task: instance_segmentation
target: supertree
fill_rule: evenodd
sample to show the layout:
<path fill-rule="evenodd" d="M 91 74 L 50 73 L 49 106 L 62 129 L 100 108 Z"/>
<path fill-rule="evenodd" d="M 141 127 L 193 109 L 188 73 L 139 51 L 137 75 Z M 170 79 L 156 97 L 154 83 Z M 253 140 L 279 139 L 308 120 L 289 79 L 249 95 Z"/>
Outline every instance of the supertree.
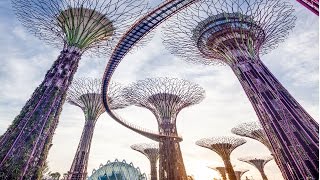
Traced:
<path fill-rule="evenodd" d="M 84 113 L 85 119 L 85 123 L 80 140 L 78 147 L 69 172 L 68 179 L 73 180 L 84 180 L 87 176 L 87 168 L 90 150 L 91 142 L 96 122 L 100 115 L 105 112 L 105 110 L 102 102 L 101 89 L 101 79 L 84 78 L 80 78 L 74 80 L 70 87 L 68 91 L 67 98 L 67 102 L 73 105 L 80 107 Z M 122 87 L 116 83 L 112 83 L 109 89 L 109 94 L 108 92 L 110 105 L 112 109 L 118 109 L 123 108 L 129 105 L 122 96 Z"/>
<path fill-rule="evenodd" d="M 267 163 L 273 159 L 273 157 L 269 156 L 271 157 L 258 157 L 260 158 L 251 157 L 239 158 L 238 160 L 248 163 L 252 165 L 257 168 L 261 175 L 263 180 L 268 180 L 268 179 L 264 171 L 264 167 L 266 163 Z"/>
<path fill-rule="evenodd" d="M 67 90 L 77 69 L 80 58 L 84 52 L 96 52 L 108 53 L 104 50 L 111 50 L 114 43 L 140 14 L 146 9 L 147 5 L 143 0 L 53 0 L 12 0 L 13 7 L 19 19 L 22 23 L 31 33 L 50 44 L 61 47 L 63 44 L 63 49 L 55 62 L 46 74 L 44 80 L 34 92 L 12 124 L 0 139 L 0 177 L 8 179 L 21 179 L 24 177 L 27 179 L 36 179 L 39 173 L 38 170 L 44 161 L 42 159 L 47 156 L 48 147 L 51 142 L 52 136 L 57 125 L 63 102 L 64 103 Z"/>
<path fill-rule="evenodd" d="M 157 163 L 159 156 L 159 146 L 158 144 L 146 143 L 139 143 L 141 144 L 137 144 L 131 145 L 131 147 L 132 149 L 137 151 L 143 154 L 148 158 L 150 162 L 151 173 L 151 180 L 157 180 Z"/>
<path fill-rule="evenodd" d="M 269 140 L 273 150 L 275 158 L 280 163 L 279 167 L 285 179 L 302 179 L 307 177 L 313 179 L 318 178 L 319 150 L 319 140 L 318 136 L 319 130 L 319 125 L 289 93 L 268 69 L 260 59 L 260 54 L 264 54 L 277 47 L 279 43 L 285 40 L 288 35 L 290 30 L 294 27 L 296 18 L 293 14 L 294 11 L 292 7 L 287 1 L 269 0 L 230 0 L 226 1 L 220 0 L 214 1 L 204 0 L 180 13 L 167 22 L 164 32 L 164 43 L 166 47 L 170 52 L 179 56 L 190 62 L 212 65 L 217 64 L 225 64 L 229 65 L 239 80 L 252 105 Z"/>
<path fill-rule="evenodd" d="M 250 170 L 244 169 L 242 170 L 235 170 L 235 173 L 237 180 L 241 180 L 242 175 Z"/>
<path fill-rule="evenodd" d="M 246 137 L 254 139 L 260 142 L 268 148 L 272 155 L 274 155 L 272 147 L 269 140 L 268 140 L 267 136 L 264 131 L 260 123 L 256 121 L 252 121 L 254 122 L 248 122 L 240 124 L 237 126 L 231 129 L 231 132 L 237 135 Z M 283 165 L 282 164 L 278 159 L 275 159 L 275 161 L 279 167 Z M 284 168 L 279 168 L 282 169 Z"/>
<path fill-rule="evenodd" d="M 201 87 L 196 84 L 183 80 L 172 78 L 150 78 L 145 80 L 141 80 L 124 89 L 124 95 L 131 104 L 149 109 L 155 116 L 157 120 L 159 134 L 162 136 L 158 139 L 159 143 L 159 179 L 164 180 L 186 180 L 187 176 L 184 165 L 179 143 L 182 140 L 178 136 L 176 125 L 176 119 L 179 112 L 184 108 L 200 102 L 203 100 L 205 92 Z"/>
<path fill-rule="evenodd" d="M 220 173 L 222 180 L 227 180 L 226 174 L 226 170 L 225 167 L 219 166 L 217 167 L 207 167 L 214 170 Z M 237 180 L 241 180 L 242 175 L 250 170 L 246 170 L 244 169 L 242 170 L 234 170 L 235 174 Z"/>
<path fill-rule="evenodd" d="M 225 170 L 228 176 L 229 180 L 236 180 L 236 176 L 233 168 L 231 163 L 230 156 L 234 149 L 247 142 L 246 141 L 246 140 L 242 138 L 238 138 L 226 136 L 220 136 L 222 137 L 218 137 L 204 138 L 197 141 L 196 140 L 196 145 L 206 148 L 207 148 L 215 152 L 221 157 L 223 161 L 225 166 Z"/>
<path fill-rule="evenodd" d="M 225 167 L 221 166 L 217 166 L 219 167 L 207 167 L 214 170 L 218 172 L 219 172 L 220 176 L 221 176 L 222 180 L 227 180 L 226 171 Z"/>
<path fill-rule="evenodd" d="M 272 147 L 262 127 L 260 123 L 256 121 L 252 121 L 254 122 L 248 122 L 240 124 L 237 126 L 231 129 L 231 131 L 232 133 L 237 135 L 254 139 L 260 142 L 268 148 L 271 153 L 272 153 Z"/>

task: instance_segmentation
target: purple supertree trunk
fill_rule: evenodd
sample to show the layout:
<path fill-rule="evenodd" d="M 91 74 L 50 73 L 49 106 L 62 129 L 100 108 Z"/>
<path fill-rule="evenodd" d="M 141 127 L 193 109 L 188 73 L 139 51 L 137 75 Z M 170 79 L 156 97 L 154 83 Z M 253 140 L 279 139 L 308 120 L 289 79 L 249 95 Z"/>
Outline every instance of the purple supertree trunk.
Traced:
<path fill-rule="evenodd" d="M 89 155 L 91 143 L 92 138 L 96 121 L 97 120 L 86 120 L 84 128 L 81 137 L 72 165 L 67 179 L 70 180 L 85 180 L 87 176 L 87 166 Z"/>
<path fill-rule="evenodd" d="M 259 59 L 253 60 L 248 60 L 251 58 L 239 58 L 239 60 L 231 66 L 231 67 L 238 78 L 241 84 L 253 106 L 264 129 L 271 143 L 277 163 L 281 163 L 279 167 L 286 180 L 287 179 L 317 179 L 319 174 L 319 155 L 319 140 L 318 136 L 319 130 L 319 125 L 288 92 Z"/>
<path fill-rule="evenodd" d="M 41 155 L 46 155 L 49 148 L 48 147 L 51 143 L 53 132 L 56 127 L 61 110 L 61 108 L 64 102 L 67 90 L 77 69 L 79 61 L 81 57 L 81 50 L 71 47 L 63 50 L 51 68 L 47 73 L 44 80 L 34 92 L 31 98 L 27 102 L 20 113 L 15 119 L 12 124 L 1 138 L 0 141 L 0 177 L 6 179 L 36 179 L 37 174 L 41 160 Z"/>

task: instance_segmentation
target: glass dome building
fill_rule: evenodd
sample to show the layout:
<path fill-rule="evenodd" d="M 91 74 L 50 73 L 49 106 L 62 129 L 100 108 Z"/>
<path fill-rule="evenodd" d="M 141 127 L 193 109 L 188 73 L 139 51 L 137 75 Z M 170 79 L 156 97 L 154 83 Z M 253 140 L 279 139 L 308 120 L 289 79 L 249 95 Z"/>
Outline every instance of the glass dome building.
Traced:
<path fill-rule="evenodd" d="M 121 162 L 116 159 L 114 162 L 109 161 L 104 165 L 100 165 L 99 169 L 96 170 L 94 169 L 91 176 L 87 179 L 90 180 L 147 180 L 145 173 L 141 173 L 139 167 L 135 168 L 132 163 L 129 164 L 124 160 Z"/>

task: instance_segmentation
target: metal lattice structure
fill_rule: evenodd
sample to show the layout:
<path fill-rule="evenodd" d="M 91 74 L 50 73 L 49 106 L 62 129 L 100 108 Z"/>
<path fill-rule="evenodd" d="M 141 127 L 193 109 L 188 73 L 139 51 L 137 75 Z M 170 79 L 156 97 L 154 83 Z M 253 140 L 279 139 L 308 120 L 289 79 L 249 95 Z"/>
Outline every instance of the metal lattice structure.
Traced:
<path fill-rule="evenodd" d="M 131 103 L 137 106 L 146 108 L 154 114 L 157 120 L 158 126 L 158 133 L 164 137 L 159 139 L 159 179 L 166 179 L 170 180 L 183 179 L 187 178 L 179 143 L 182 139 L 178 137 L 178 132 L 176 126 L 176 119 L 179 112 L 184 108 L 199 103 L 203 100 L 205 92 L 201 87 L 196 84 L 183 80 L 172 78 L 150 78 L 145 80 L 141 80 L 131 85 L 124 89 L 124 97 Z"/>
<path fill-rule="evenodd" d="M 101 89 L 102 84 L 100 79 L 84 78 L 80 78 L 74 80 L 70 87 L 68 91 L 67 100 L 70 104 L 80 107 L 84 113 L 85 119 L 85 123 L 80 140 L 79 144 L 68 175 L 68 180 L 84 180 L 87 176 L 87 168 L 89 157 L 91 142 L 96 122 L 101 114 L 105 112 L 105 110 L 102 102 Z M 118 83 L 112 83 L 109 89 L 109 100 L 113 109 L 118 109 L 123 108 L 129 105 L 126 100 L 122 96 L 122 92 L 123 88 Z"/>
<path fill-rule="evenodd" d="M 62 106 L 65 100 L 66 92 L 77 69 L 80 58 L 84 52 L 92 51 L 96 52 L 102 49 L 112 49 L 112 46 L 123 33 L 131 24 L 147 7 L 143 0 L 103 0 L 99 1 L 93 0 L 54 0 L 50 1 L 44 0 L 12 0 L 15 11 L 19 19 L 22 23 L 31 33 L 50 44 L 64 46 L 58 58 L 47 73 L 43 81 L 33 94 L 6 132 L 1 136 L 0 143 L 0 178 L 11 179 L 18 179 L 23 178 L 36 179 L 40 173 L 39 170 L 43 163 L 47 153 L 48 147 L 51 143 L 52 136 L 57 125 Z"/>
<path fill-rule="evenodd" d="M 315 14 L 319 16 L 319 0 L 296 0 L 300 3 Z"/>
<path fill-rule="evenodd" d="M 149 179 L 153 180 L 157 180 L 157 162 L 159 158 L 159 144 L 145 143 L 141 143 L 139 144 L 135 144 L 130 146 L 132 149 L 137 151 L 143 154 L 149 159 L 150 163 L 150 167 L 151 171 L 150 176 L 152 177 Z"/>
<path fill-rule="evenodd" d="M 269 156 L 271 157 L 261 157 L 257 158 L 255 157 L 251 157 L 239 158 L 238 160 L 248 163 L 252 165 L 257 168 L 261 175 L 263 180 L 268 180 L 268 179 L 264 171 L 264 167 L 267 163 L 273 159 L 273 157 Z"/>
<path fill-rule="evenodd" d="M 229 180 L 236 180 L 236 176 L 233 168 L 231 163 L 230 156 L 233 150 L 247 142 L 246 141 L 246 140 L 242 138 L 238 138 L 225 136 L 220 136 L 222 137 L 218 137 L 204 138 L 197 141 L 196 140 L 196 145 L 206 148 L 207 148 L 215 152 L 221 157 L 223 161 L 225 166 L 225 170 L 228 176 Z"/>
<path fill-rule="evenodd" d="M 216 1 L 204 1 L 181 12 L 174 17 L 167 24 L 164 31 L 164 44 L 170 52 L 190 62 L 206 64 L 225 64 L 229 65 L 239 80 L 249 99 L 271 144 L 275 158 L 284 177 L 286 180 L 307 178 L 316 179 L 319 174 L 319 158 L 318 154 L 319 150 L 319 125 L 289 93 L 273 75 L 260 59 L 260 55 L 264 54 L 277 47 L 279 43 L 285 40 L 288 35 L 290 30 L 294 27 L 296 18 L 293 14 L 294 11 L 292 7 L 287 1 L 269 0 L 252 0 L 244 1 L 240 0 Z"/>
<path fill-rule="evenodd" d="M 270 143 L 260 123 L 256 121 L 252 122 L 248 122 L 240 124 L 237 126 L 231 129 L 231 131 L 232 133 L 237 135 L 254 139 L 260 142 L 268 148 L 271 153 L 272 153 L 272 148 Z"/>
<path fill-rule="evenodd" d="M 92 172 L 92 175 L 87 179 L 89 180 L 147 180 L 145 173 L 141 173 L 141 172 L 139 167 L 135 168 L 133 164 L 133 163 L 128 164 L 125 160 L 121 161 L 121 162 L 116 159 L 114 162 L 109 161 L 104 165 L 101 164 L 97 170 L 95 168 Z"/>
<path fill-rule="evenodd" d="M 226 171 L 225 167 L 219 166 L 217 167 L 207 167 L 214 170 L 218 172 L 219 172 L 220 176 L 221 176 L 222 180 L 227 180 Z"/>

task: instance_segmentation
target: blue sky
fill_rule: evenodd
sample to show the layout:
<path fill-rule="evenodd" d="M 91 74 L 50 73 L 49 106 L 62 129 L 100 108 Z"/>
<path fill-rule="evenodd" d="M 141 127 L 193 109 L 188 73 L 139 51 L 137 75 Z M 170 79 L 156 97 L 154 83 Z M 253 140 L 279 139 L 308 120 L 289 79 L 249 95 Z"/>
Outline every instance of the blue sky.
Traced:
<path fill-rule="evenodd" d="M 161 34 L 158 30 L 153 39 L 147 46 L 128 55 L 120 64 L 112 80 L 127 84 L 143 78 L 165 76 L 182 78 L 197 83 L 206 90 L 206 98 L 199 104 L 182 110 L 177 119 L 178 133 L 184 137 L 181 147 L 187 172 L 201 180 L 216 177 L 217 173 L 207 168 L 208 165 L 222 165 L 220 158 L 213 152 L 195 145 L 195 141 L 205 137 L 225 135 L 232 135 L 230 129 L 239 123 L 258 120 L 255 113 L 240 84 L 229 67 L 225 66 L 207 66 L 188 64 L 182 60 L 169 54 L 161 43 Z M 41 83 L 45 74 L 59 54 L 60 50 L 45 44 L 24 29 L 16 18 L 11 8 L 10 0 L 1 0 L 0 5 L 0 85 L 0 134 L 4 133 L 6 129 L 21 109 L 36 87 Z M 295 1 L 291 0 L 297 11 L 297 25 L 290 34 L 287 40 L 276 49 L 261 58 L 271 71 L 305 109 L 318 121 L 319 117 L 319 50 L 319 28 L 318 17 L 307 10 Z M 144 172 L 149 173 L 148 160 L 137 152 L 130 149 L 130 144 L 152 141 L 121 126 L 104 113 L 97 122 L 93 138 L 88 169 L 88 174 L 101 163 L 105 163 L 116 158 L 120 160 L 124 159 L 128 162 L 132 162 Z M 82 112 L 79 108 L 65 103 L 48 158 L 50 171 L 64 173 L 68 171 L 71 165 L 79 140 L 84 122 L 84 117 Z M 231 157 L 234 165 L 238 167 L 251 169 L 244 175 L 260 179 L 258 172 L 249 165 L 236 160 L 243 155 L 269 155 L 268 150 L 260 143 L 247 139 L 247 143 L 235 150 Z M 129 107 L 117 112 L 125 119 L 156 131 L 156 121 L 153 115 L 147 110 L 136 107 Z M 101 78 L 107 61 L 107 58 L 91 58 L 84 55 L 74 78 L 87 76 Z M 266 172 L 271 180 L 280 180 L 280 173 L 273 160 L 266 165 Z"/>

